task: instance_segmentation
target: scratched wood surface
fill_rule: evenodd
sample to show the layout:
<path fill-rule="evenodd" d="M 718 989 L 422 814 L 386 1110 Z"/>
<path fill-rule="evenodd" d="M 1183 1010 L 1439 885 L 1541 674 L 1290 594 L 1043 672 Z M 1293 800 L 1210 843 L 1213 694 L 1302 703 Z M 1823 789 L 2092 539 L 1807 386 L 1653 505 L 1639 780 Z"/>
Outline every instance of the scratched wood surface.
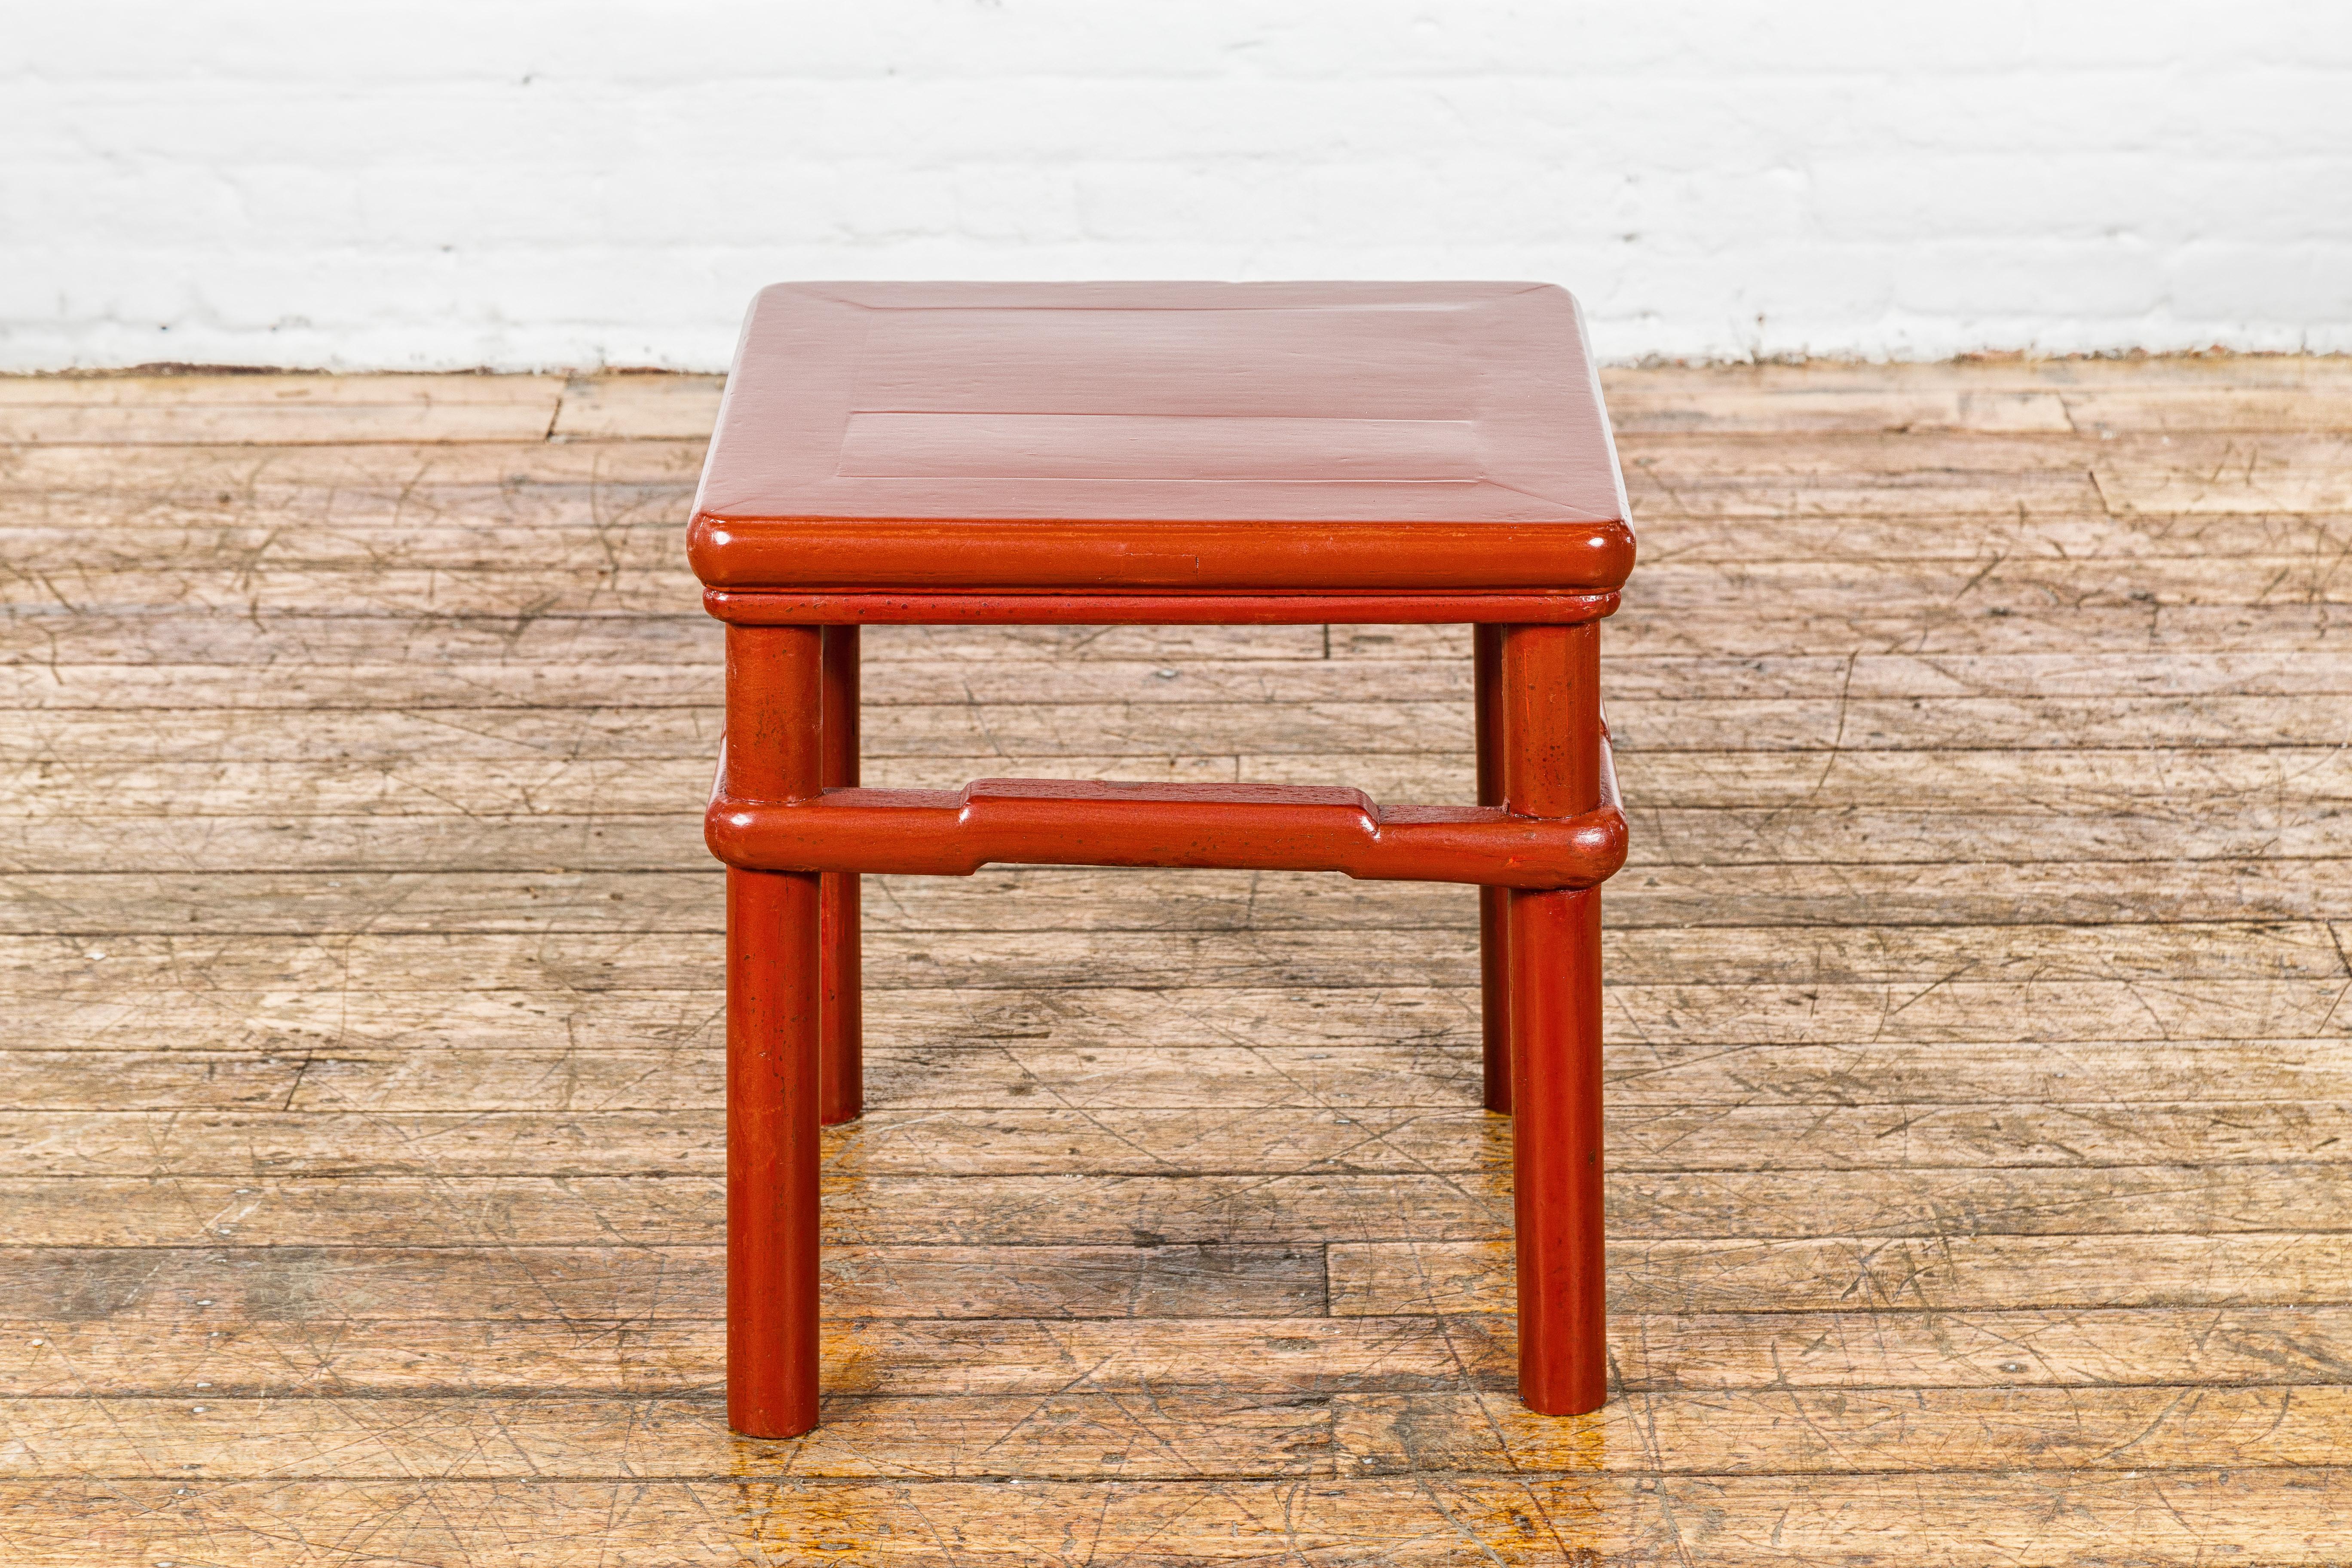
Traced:
<path fill-rule="evenodd" d="M 2352 364 L 2326 359 L 2207 359 L 1621 372 L 1609 378 L 1643 558 L 1605 644 L 1633 851 L 1607 897 L 1613 1405 L 1591 1419 L 1532 1418 L 1511 1399 L 1508 1126 L 1477 1111 L 1475 909 L 1465 890 L 1216 872 L 1014 871 L 868 884 L 870 1115 L 826 1144 L 826 1424 L 789 1444 L 733 1439 L 720 1419 L 719 884 L 698 841 L 718 719 L 718 635 L 697 610 L 680 527 L 718 392 L 705 377 L 191 376 L 0 379 L 0 1560 L 43 1565 L 929 1563 L 2326 1564 L 2352 1551 Z M 1391 799 L 1468 799 L 1468 643 L 1460 627 L 889 629 L 868 633 L 868 782 L 930 785 L 1006 773 L 1350 783 Z"/>

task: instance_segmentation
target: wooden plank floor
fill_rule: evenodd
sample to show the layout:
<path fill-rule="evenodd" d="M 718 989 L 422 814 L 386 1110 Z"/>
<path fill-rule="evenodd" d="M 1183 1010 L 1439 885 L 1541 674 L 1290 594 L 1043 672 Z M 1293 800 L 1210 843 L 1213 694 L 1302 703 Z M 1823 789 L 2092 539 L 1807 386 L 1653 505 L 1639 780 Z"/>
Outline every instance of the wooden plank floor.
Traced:
<path fill-rule="evenodd" d="M 0 382 L 0 1561 L 47 1564 L 1348 1563 L 2344 1564 L 2352 1548 L 2352 366 L 2337 360 L 2209 360 L 1617 373 L 1611 380 L 1643 558 L 1604 647 L 1634 847 L 1608 900 L 1614 1404 L 1593 1419 L 1534 1419 L 1512 1400 L 1507 1124 L 1476 1110 L 1475 909 L 1467 890 L 1274 875 L 1015 871 L 868 884 L 871 1114 L 827 1143 L 826 1425 L 796 1443 L 731 1439 L 720 1418 L 720 884 L 698 839 L 718 723 L 719 640 L 682 561 L 681 524 L 716 399 L 708 379 L 239 376 Z M 951 784 L 991 773 L 1343 782 L 1395 800 L 1469 798 L 1467 634 L 1461 628 L 892 630 L 868 634 L 869 783 Z"/>

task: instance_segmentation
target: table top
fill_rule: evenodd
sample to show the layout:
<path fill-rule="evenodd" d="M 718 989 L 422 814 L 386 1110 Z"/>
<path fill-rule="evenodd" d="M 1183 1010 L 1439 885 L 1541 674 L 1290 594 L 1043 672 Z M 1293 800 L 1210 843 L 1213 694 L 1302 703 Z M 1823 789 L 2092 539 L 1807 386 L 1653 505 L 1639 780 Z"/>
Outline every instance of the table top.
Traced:
<path fill-rule="evenodd" d="M 1412 553 L 1469 548 L 1474 555 L 1571 552 L 1574 568 L 1528 563 L 1518 574 L 1547 584 L 1622 577 L 1632 558 L 1622 486 L 1576 301 L 1559 287 L 1524 283 L 792 283 L 763 289 L 746 320 L 696 505 L 695 563 L 713 585 L 845 581 L 1325 584 L 1346 547 L 1388 549 L 1410 524 Z M 1124 523 L 1129 560 L 1194 555 L 1197 568 L 1134 578 L 1098 547 Z M 1439 576 L 1399 566 L 1381 578 L 1435 585 L 1450 570 L 1433 556 Z M 1454 578 L 1496 583 L 1486 565 L 1455 563 Z M 1263 558 L 1277 535 L 1292 563 L 1271 570 Z M 919 556 L 934 547 L 960 557 L 930 572 Z M 1258 529 L 1244 543 L 1219 542 L 1218 529 Z M 907 552 L 872 554 L 897 530 Z M 1023 532 L 986 524 L 1065 524 Z"/>
<path fill-rule="evenodd" d="M 761 290 L 743 330 L 698 507 L 710 517 L 1164 519 L 1345 521 L 1598 521 L 1624 515 L 1611 443 L 1575 301 L 1560 288 L 1528 283 L 791 283 Z"/>

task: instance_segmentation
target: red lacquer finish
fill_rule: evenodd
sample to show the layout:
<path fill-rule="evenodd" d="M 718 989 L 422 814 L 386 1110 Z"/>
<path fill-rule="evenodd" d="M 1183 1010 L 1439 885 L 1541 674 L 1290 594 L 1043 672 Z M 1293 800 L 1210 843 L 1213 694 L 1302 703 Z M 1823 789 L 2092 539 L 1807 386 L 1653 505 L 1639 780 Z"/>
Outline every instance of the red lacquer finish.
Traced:
<path fill-rule="evenodd" d="M 818 1406 L 819 884 L 816 875 L 729 868 L 727 941 L 728 1387 L 730 1426 L 753 1436 L 792 1436 L 815 1426 Z M 820 791 L 820 633 L 803 628 L 730 629 L 728 715 L 733 779 L 762 799 L 782 802 L 813 796 Z"/>
<path fill-rule="evenodd" d="M 1545 1415 L 1597 1410 L 1607 1398 L 1601 1098 L 1600 894 L 1592 890 L 1513 891 L 1508 909 L 1510 1067 L 1513 1077 L 1514 1184 L 1522 1400 Z M 1598 626 L 1510 628 L 1503 646 L 1504 788 L 1508 810 L 1537 817 L 1571 817 L 1592 809 L 1610 790 L 1598 700 Z"/>
<path fill-rule="evenodd" d="M 1622 522 L 1444 522 L 1335 525 L 1269 522 L 1004 521 L 987 520 L 945 525 L 897 520 L 731 521 L 701 518 L 691 528 L 689 556 L 706 584 L 724 589 L 757 589 L 789 583 L 814 590 L 853 591 L 878 584 L 938 592 L 985 590 L 1077 591 L 1114 584 L 1123 590 L 1210 591 L 1285 590 L 1318 594 L 1432 589 L 1457 592 L 1598 590 L 1623 581 L 1632 563 L 1633 536 Z"/>
<path fill-rule="evenodd" d="M 862 921 L 860 877 L 856 868 L 825 873 L 821 881 L 821 965 L 823 973 L 820 1120 L 828 1126 L 854 1120 L 862 1113 Z M 826 626 L 823 633 L 823 784 L 828 789 L 856 787 L 859 782 L 859 629 L 853 625 Z"/>
<path fill-rule="evenodd" d="M 1593 887 L 1621 867 L 1626 848 L 1624 822 L 1613 798 L 1573 817 L 1538 821 L 1492 807 L 1379 806 L 1357 790 L 1312 786 L 1154 784 L 1007 779 L 977 781 L 960 792 L 842 788 L 789 805 L 735 799 L 724 774 L 706 818 L 706 841 L 728 864 L 761 869 L 965 876 L 990 863 L 1333 871 L 1365 879 L 1447 881 L 1534 889 Z"/>
<path fill-rule="evenodd" d="M 1510 926 L 1513 947 L 1514 1195 L 1519 1334 L 1519 1390 L 1524 1404 L 1539 1414 L 1566 1415 L 1597 1410 L 1607 1401 L 1601 1034 L 1601 893 L 1592 890 L 1511 894 Z"/>
<path fill-rule="evenodd" d="M 1508 1115 L 1512 1106 L 1508 1041 L 1507 888 L 1487 885 L 1479 889 L 1483 1104 L 1488 1111 Z M 1502 626 L 1480 625 L 1474 627 L 1474 713 L 1476 799 L 1481 807 L 1503 805 L 1501 675 Z"/>
<path fill-rule="evenodd" d="M 1594 565 L 1531 580 L 1553 587 L 1621 582 L 1632 563 L 1622 489 L 1575 301 L 1557 287 L 1521 283 L 1081 284 L 796 283 L 763 289 L 747 320 L 696 502 L 695 567 L 707 582 L 730 586 L 888 582 L 852 572 L 863 552 L 933 586 L 1076 585 L 1082 573 L 1109 587 L 1169 584 L 1310 590 L 1425 584 L 1422 573 L 1460 574 L 1461 526 L 1503 525 L 1492 545 L 1467 545 L 1503 574 L 1482 586 L 1528 583 L 1523 552 L 1552 558 L 1529 530 L 1556 525 L 1565 550 L 1600 549 Z M 807 558 L 784 546 L 807 523 L 877 523 L 874 532 L 814 527 Z M 1042 532 L 995 532 L 1001 522 L 1092 525 Z M 901 528 L 923 542 L 902 550 Z"/>
<path fill-rule="evenodd" d="M 858 878 L 863 872 L 966 876 L 986 863 L 1265 868 L 1468 883 L 1479 887 L 1486 1106 L 1514 1113 L 1522 1398 L 1538 1412 L 1585 1412 L 1605 1399 L 1600 1096 L 1600 883 L 1622 863 L 1626 840 L 1597 699 L 1598 621 L 1614 610 L 1634 553 L 1614 452 L 1574 301 L 1558 289 L 1523 284 L 874 284 L 786 285 L 762 292 L 744 329 L 688 541 L 710 614 L 728 623 L 727 733 L 705 836 L 728 869 L 729 1422 L 743 1434 L 780 1437 L 817 1420 L 818 1127 L 862 1111 Z M 858 777 L 858 626 L 868 625 L 1475 624 L 1477 805 L 1381 805 L 1349 789 L 986 779 L 957 790 L 863 789 Z"/>
<path fill-rule="evenodd" d="M 708 590 L 704 605 L 714 616 L 735 625 L 1007 624 L 1012 625 L 1288 625 L 1342 624 L 1574 624 L 1606 616 L 1617 607 L 1616 593 L 1497 594 L 1405 593 L 1344 595 L 1289 594 L 1153 594 L 1006 592 L 779 594 Z"/>

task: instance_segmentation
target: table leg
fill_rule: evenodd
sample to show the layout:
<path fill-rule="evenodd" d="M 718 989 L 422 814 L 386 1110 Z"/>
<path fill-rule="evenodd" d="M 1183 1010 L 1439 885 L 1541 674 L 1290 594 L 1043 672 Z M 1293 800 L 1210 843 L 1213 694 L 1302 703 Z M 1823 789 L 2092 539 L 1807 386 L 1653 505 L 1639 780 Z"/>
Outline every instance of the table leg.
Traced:
<path fill-rule="evenodd" d="M 855 871 L 823 875 L 820 965 L 823 978 L 820 1120 L 827 1126 L 855 1120 L 863 1110 L 861 879 Z M 859 627 L 826 626 L 823 632 L 823 786 L 829 788 L 856 786 L 859 782 Z"/>
<path fill-rule="evenodd" d="M 1482 1014 L 1484 1106 L 1490 1111 L 1508 1115 L 1512 1109 L 1508 1021 L 1509 992 L 1507 945 L 1508 889 L 1481 886 L 1478 890 Z M 1501 674 L 1503 626 L 1491 625 L 1474 626 L 1475 719 L 1477 805 L 1498 806 L 1504 805 L 1502 746 Z"/>
<path fill-rule="evenodd" d="M 1544 1414 L 1577 1414 L 1600 1408 L 1607 1400 L 1601 1046 L 1600 889 L 1510 892 L 1507 928 L 1521 1397 L 1529 1408 Z M 1597 626 L 1511 626 L 1505 635 L 1502 660 L 1505 792 L 1509 810 L 1538 816 L 1570 816 L 1597 805 L 1601 788 Z"/>
<path fill-rule="evenodd" d="M 760 872 L 730 868 L 727 873 L 727 1350 L 729 1424 L 754 1436 L 793 1436 L 815 1426 L 818 1408 L 818 1182 L 819 1162 L 820 879 L 814 874 Z M 727 746 L 729 787 L 747 798 L 782 801 L 808 797 L 820 788 L 821 652 L 816 627 L 730 627 L 728 632 Z"/>

